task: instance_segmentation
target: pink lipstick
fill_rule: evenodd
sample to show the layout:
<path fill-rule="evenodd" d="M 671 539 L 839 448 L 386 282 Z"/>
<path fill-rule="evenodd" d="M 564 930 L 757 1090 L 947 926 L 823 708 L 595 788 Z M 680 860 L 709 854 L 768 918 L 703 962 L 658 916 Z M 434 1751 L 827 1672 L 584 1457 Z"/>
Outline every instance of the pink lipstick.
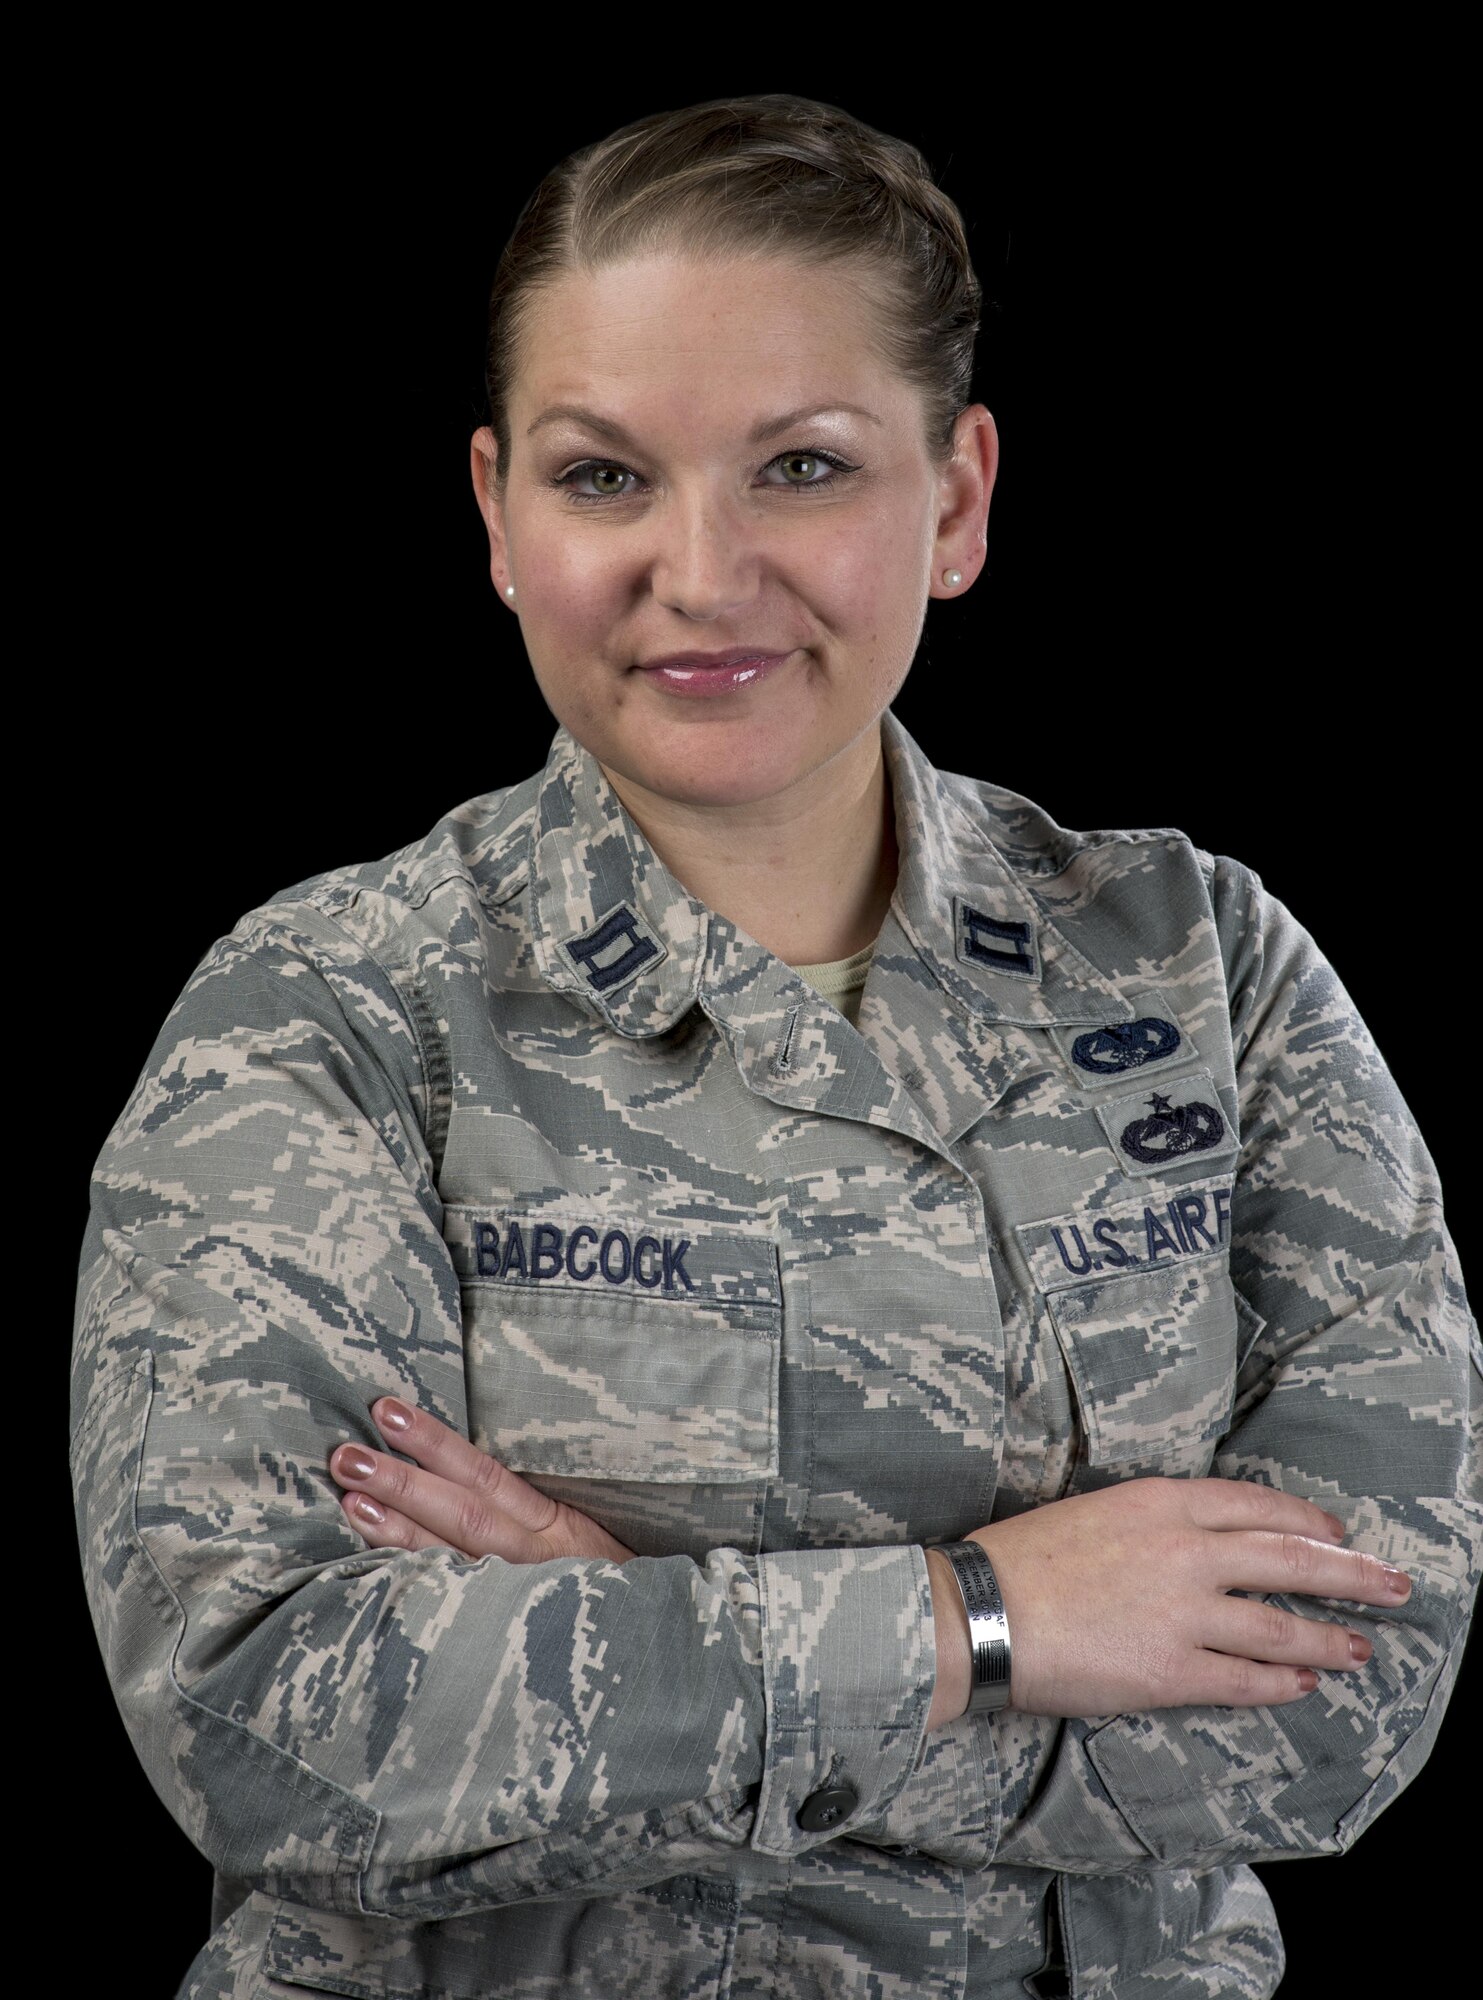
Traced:
<path fill-rule="evenodd" d="M 757 684 L 793 658 L 793 652 L 772 652 L 746 648 L 734 648 L 721 653 L 705 654 L 696 652 L 663 656 L 642 664 L 635 670 L 671 691 L 684 696 L 706 696 L 721 695 Z"/>

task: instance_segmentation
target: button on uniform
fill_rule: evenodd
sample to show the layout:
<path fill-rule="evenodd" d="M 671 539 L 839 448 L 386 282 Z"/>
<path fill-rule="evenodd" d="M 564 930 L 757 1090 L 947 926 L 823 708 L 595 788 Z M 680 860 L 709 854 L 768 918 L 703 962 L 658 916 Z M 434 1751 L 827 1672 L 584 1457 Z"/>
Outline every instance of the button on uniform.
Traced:
<path fill-rule="evenodd" d="M 859 1803 L 858 1793 L 853 1787 L 843 1785 L 819 1790 L 808 1797 L 796 1814 L 797 1825 L 808 1831 L 822 1831 L 838 1824 L 850 1815 Z"/>

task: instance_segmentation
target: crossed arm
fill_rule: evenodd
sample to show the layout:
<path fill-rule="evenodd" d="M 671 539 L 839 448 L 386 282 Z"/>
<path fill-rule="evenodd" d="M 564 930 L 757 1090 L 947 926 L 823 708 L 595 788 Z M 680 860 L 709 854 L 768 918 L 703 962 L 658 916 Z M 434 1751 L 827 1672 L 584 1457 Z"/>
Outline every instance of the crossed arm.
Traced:
<path fill-rule="evenodd" d="M 1151 1479 L 1070 1498 L 974 1531 L 995 1562 L 1014 1641 L 1011 1705 L 1040 1715 L 1089 1716 L 1210 1702 L 1249 1707 L 1294 1701 L 1317 1686 L 1318 1672 L 1359 1672 L 1372 1655 L 1371 1641 L 1342 1624 L 1231 1596 L 1233 1590 L 1311 1594 L 1394 1608 L 1410 1594 L 1410 1578 L 1371 1555 L 1343 1549 L 1344 1524 L 1306 1499 L 1241 1479 Z M 520 1564 L 577 1556 L 623 1563 L 635 1555 L 591 1518 L 543 1493 L 430 1414 L 388 1396 L 370 1406 L 379 1432 L 405 1459 L 352 1444 L 338 1445 L 328 1460 L 348 1522 L 374 1547 L 410 1550 L 439 1547 Z M 953 1720 L 968 1706 L 971 1671 L 967 1619 L 955 1585 L 930 1555 L 938 1679 L 927 1726 Z"/>

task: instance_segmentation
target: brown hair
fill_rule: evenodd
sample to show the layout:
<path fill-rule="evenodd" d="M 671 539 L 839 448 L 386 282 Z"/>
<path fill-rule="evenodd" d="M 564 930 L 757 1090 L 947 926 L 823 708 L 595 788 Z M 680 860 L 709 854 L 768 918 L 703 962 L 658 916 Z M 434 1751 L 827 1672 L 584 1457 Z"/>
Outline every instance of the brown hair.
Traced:
<path fill-rule="evenodd" d="M 949 459 L 954 421 L 969 399 L 982 296 L 958 208 L 934 183 L 927 160 L 913 144 L 875 129 L 837 107 L 787 93 L 727 97 L 646 116 L 571 154 L 548 173 L 525 203 L 501 255 L 490 295 L 485 383 L 490 425 L 498 445 L 495 489 L 502 494 L 512 457 L 507 399 L 531 300 L 570 270 L 668 250 L 703 259 L 775 253 L 827 262 L 855 259 L 863 268 L 884 354 L 923 397 L 928 449 L 939 466 Z"/>

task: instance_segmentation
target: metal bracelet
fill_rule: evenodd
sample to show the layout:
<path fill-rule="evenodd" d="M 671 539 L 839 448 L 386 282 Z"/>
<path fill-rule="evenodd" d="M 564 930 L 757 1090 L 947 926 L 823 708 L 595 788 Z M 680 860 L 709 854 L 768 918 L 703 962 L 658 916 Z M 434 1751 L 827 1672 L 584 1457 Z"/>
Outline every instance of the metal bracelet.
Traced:
<path fill-rule="evenodd" d="M 937 1545 L 951 1565 L 968 1616 L 973 1664 L 973 1680 L 966 1714 L 997 1711 L 1009 1703 L 1011 1671 L 1011 1649 L 1008 1621 L 991 1562 L 982 1547 L 975 1541 L 958 1541 Z"/>

